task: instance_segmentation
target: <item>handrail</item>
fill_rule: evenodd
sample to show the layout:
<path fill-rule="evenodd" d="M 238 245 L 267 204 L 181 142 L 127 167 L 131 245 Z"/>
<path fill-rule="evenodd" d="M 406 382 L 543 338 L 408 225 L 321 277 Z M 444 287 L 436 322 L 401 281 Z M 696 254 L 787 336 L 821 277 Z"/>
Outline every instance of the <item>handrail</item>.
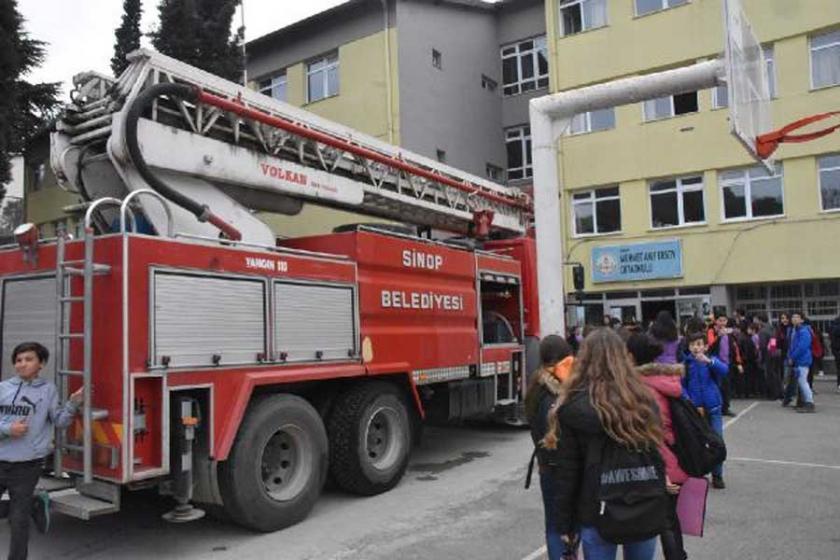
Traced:
<path fill-rule="evenodd" d="M 84 222 L 84 226 L 85 236 L 91 229 L 91 224 L 93 213 L 99 206 L 112 205 L 119 208 L 122 205 L 123 201 L 113 197 L 103 197 L 91 203 L 85 213 Z M 132 223 L 132 230 L 136 232 L 136 221 L 133 212 L 131 213 Z M 121 229 L 124 233 L 124 215 L 121 211 L 120 218 L 121 223 L 120 225 Z"/>
<path fill-rule="evenodd" d="M 140 189 L 134 191 L 127 195 L 120 205 L 121 233 L 125 235 L 125 219 L 126 211 L 131 212 L 128 206 L 131 201 L 140 195 L 149 195 L 159 201 L 165 212 L 167 219 L 167 237 L 175 237 L 174 228 L 174 222 L 171 210 L 168 201 L 159 193 L 151 189 Z M 134 226 L 134 232 L 136 232 L 136 221 L 132 215 L 132 222 Z"/>

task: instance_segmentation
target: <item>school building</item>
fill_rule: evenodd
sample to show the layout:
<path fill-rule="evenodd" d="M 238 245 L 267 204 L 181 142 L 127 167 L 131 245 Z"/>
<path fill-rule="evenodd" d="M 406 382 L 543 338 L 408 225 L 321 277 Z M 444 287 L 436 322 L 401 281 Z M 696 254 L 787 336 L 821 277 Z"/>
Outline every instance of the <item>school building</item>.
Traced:
<path fill-rule="evenodd" d="M 586 266 L 586 285 L 582 293 L 573 293 L 571 271 L 567 271 L 571 324 L 598 323 L 604 314 L 647 322 L 664 308 L 680 318 L 743 307 L 748 314 L 765 313 L 774 319 L 781 313 L 800 309 L 820 323 L 840 314 L 840 268 L 836 248 L 840 233 L 840 132 L 810 143 L 783 145 L 777 152 L 773 173 L 758 165 L 729 132 L 726 87 L 663 98 L 576 116 L 557 153 L 561 165 L 564 259 Z M 721 56 L 723 47 L 722 0 L 548 0 L 546 10 L 552 93 L 683 66 Z M 743 0 L 744 7 L 766 55 L 774 128 L 815 113 L 840 110 L 840 3 L 835 0 Z"/>

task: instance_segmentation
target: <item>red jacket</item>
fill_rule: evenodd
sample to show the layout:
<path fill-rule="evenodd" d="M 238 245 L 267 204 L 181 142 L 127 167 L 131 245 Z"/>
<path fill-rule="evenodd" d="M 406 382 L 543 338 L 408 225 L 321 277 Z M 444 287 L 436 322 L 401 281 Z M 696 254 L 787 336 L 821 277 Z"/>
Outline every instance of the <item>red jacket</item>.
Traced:
<path fill-rule="evenodd" d="M 681 379 L 684 374 L 684 366 L 680 365 L 662 364 L 651 363 L 637 368 L 644 382 L 651 391 L 656 401 L 660 414 L 664 437 L 664 443 L 659 450 L 665 464 L 667 476 L 673 484 L 682 484 L 688 479 L 688 475 L 682 470 L 675 455 L 670 447 L 676 442 L 672 424 L 671 415 L 668 398 L 680 398 L 682 391 Z"/>

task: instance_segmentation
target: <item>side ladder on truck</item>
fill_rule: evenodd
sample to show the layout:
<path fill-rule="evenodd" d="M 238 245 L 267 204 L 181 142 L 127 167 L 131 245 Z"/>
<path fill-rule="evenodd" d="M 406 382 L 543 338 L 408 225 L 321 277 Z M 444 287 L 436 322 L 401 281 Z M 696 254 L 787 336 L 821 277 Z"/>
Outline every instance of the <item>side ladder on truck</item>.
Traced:
<path fill-rule="evenodd" d="M 66 260 L 67 235 L 61 231 L 57 237 L 56 270 L 57 300 L 55 357 L 56 371 L 55 379 L 60 401 L 64 402 L 68 397 L 68 378 L 80 378 L 83 386 L 84 401 L 81 408 L 82 426 L 82 445 L 68 443 L 65 429 L 57 429 L 55 436 L 56 443 L 53 459 L 53 477 L 42 481 L 42 486 L 48 490 L 58 490 L 50 495 L 56 511 L 79 518 L 88 519 L 94 516 L 119 511 L 119 486 L 93 479 L 93 421 L 108 419 L 108 410 L 96 409 L 92 405 L 93 323 L 93 287 L 95 276 L 111 274 L 111 266 L 94 262 L 94 236 L 90 218 L 98 206 L 105 204 L 119 205 L 122 201 L 105 198 L 88 206 L 84 226 L 84 255 L 82 260 Z M 71 488 L 71 479 L 64 474 L 63 460 L 67 452 L 82 454 L 82 477 L 75 479 L 75 488 Z M 81 341 L 83 354 L 82 369 L 71 369 L 70 348 L 73 341 Z M 73 330 L 71 316 L 74 306 L 80 304 L 83 309 L 82 330 Z M 77 277 L 82 279 L 82 295 L 73 293 L 73 279 Z M 118 449 L 111 449 L 112 457 L 118 457 Z"/>

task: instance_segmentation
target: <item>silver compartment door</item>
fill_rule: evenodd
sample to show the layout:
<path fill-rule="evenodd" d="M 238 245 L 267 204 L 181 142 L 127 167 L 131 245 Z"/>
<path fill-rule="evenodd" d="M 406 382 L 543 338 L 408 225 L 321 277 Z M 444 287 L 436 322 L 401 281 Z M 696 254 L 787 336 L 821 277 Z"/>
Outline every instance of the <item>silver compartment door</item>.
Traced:
<path fill-rule="evenodd" d="M 283 283 L 277 282 L 274 287 L 274 347 L 276 359 L 284 359 L 280 354 L 285 353 L 285 361 L 312 361 L 320 359 L 327 360 L 349 359 L 356 354 L 356 341 L 355 294 L 352 287 Z"/>
<path fill-rule="evenodd" d="M 266 352 L 265 282 L 254 280 L 156 272 L 154 278 L 153 323 L 152 350 L 155 364 L 160 366 L 162 356 L 169 356 L 169 367 L 204 367 L 216 365 L 213 360 L 214 354 L 221 357 L 218 365 L 252 364 L 257 362 L 257 355 Z"/>
<path fill-rule="evenodd" d="M 7 379 L 15 374 L 11 361 L 11 354 L 16 344 L 33 341 L 41 343 L 49 350 L 51 358 L 40 374 L 43 378 L 55 382 L 55 367 L 54 362 L 56 335 L 57 293 L 55 277 L 34 278 L 8 279 L 3 282 L 2 315 L 2 378 Z"/>

